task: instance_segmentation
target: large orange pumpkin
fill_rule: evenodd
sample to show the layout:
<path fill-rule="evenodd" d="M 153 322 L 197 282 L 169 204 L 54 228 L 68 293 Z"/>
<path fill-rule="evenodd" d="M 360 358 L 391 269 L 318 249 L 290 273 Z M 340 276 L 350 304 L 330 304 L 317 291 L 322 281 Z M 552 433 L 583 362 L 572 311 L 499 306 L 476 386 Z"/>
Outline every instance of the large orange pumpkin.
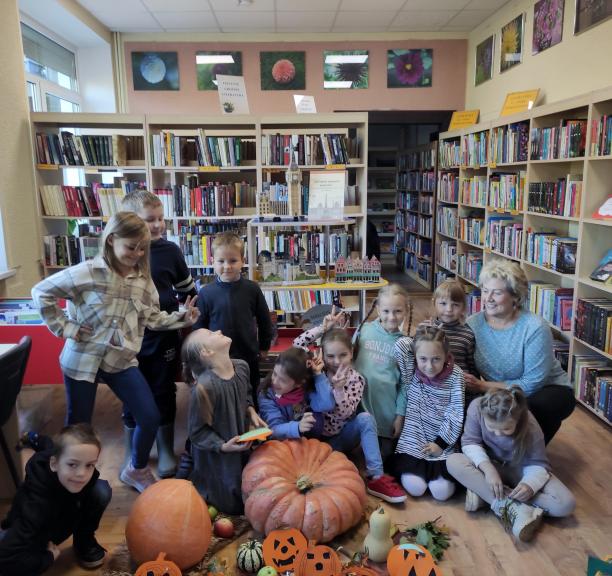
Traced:
<path fill-rule="evenodd" d="M 273 530 L 281 528 L 298 528 L 308 540 L 327 542 L 357 524 L 363 516 L 366 503 L 365 485 L 356 468 L 341 452 L 333 451 L 329 445 L 314 439 L 302 439 L 296 440 L 268 441 L 254 452 L 243 472 L 242 487 L 246 516 L 255 530 L 267 534 Z"/>
<path fill-rule="evenodd" d="M 387 560 L 387 568 L 390 576 L 439 576 L 440 573 L 430 552 L 425 547 L 410 543 L 405 543 L 394 546 L 389 553 Z"/>
<path fill-rule="evenodd" d="M 127 545 L 134 560 L 139 564 L 155 560 L 160 552 L 166 552 L 168 560 L 172 561 L 182 569 L 192 566 L 201 560 L 210 545 L 212 529 L 207 504 L 195 489 L 192 483 L 186 480 L 166 479 L 158 482 L 146 489 L 135 501 L 127 521 L 126 530 Z"/>

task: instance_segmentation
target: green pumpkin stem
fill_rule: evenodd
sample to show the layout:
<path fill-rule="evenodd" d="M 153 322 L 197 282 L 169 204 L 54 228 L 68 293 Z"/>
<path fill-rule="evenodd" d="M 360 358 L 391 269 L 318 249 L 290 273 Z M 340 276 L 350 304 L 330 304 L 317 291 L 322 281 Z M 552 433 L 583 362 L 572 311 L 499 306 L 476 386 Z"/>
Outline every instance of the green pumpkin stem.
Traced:
<path fill-rule="evenodd" d="M 301 493 L 305 493 L 312 489 L 314 485 L 308 476 L 302 475 L 297 479 L 296 484 L 297 488 Z"/>

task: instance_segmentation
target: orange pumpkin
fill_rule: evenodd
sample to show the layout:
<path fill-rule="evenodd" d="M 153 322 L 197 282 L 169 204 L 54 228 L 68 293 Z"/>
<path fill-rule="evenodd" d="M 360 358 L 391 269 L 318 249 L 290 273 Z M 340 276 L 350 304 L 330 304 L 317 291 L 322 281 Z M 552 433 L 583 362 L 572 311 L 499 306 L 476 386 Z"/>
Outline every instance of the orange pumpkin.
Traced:
<path fill-rule="evenodd" d="M 332 548 L 322 545 L 316 545 L 316 541 L 310 540 L 307 548 L 301 553 L 296 562 L 294 576 L 341 576 L 342 570 L 342 564 L 337 554 Z"/>
<path fill-rule="evenodd" d="M 298 528 L 310 541 L 327 542 L 352 527 L 362 519 L 366 503 L 365 486 L 356 468 L 341 452 L 333 451 L 328 444 L 314 439 L 302 438 L 298 440 L 268 441 L 254 452 L 243 472 L 242 487 L 246 516 L 255 530 L 267 534 L 278 528 Z"/>
<path fill-rule="evenodd" d="M 387 569 L 390 576 L 442 576 L 432 556 L 428 550 L 418 545 L 410 543 L 405 543 L 394 546 L 389 553 L 387 560 Z"/>
<path fill-rule="evenodd" d="M 372 569 L 362 566 L 352 565 L 348 565 L 343 568 L 342 572 L 342 576 L 379 576 L 379 573 L 378 573 Z"/>
<path fill-rule="evenodd" d="M 294 528 L 285 530 L 274 530 L 270 532 L 264 541 L 263 546 L 263 553 L 265 565 L 273 566 L 278 572 L 293 571 L 297 559 L 300 553 L 304 551 L 308 545 L 306 538 L 299 530 Z"/>
<path fill-rule="evenodd" d="M 178 565 L 180 569 L 188 568 L 201 560 L 209 547 L 212 532 L 210 516 L 206 502 L 198 493 L 191 482 L 184 480 L 168 479 L 159 481 L 145 490 L 134 502 L 126 526 L 126 539 L 131 555 L 136 562 L 142 563 L 154 560 L 162 550 L 166 551 L 168 559 Z"/>
<path fill-rule="evenodd" d="M 174 563 L 165 559 L 166 554 L 163 552 L 158 555 L 157 560 L 146 562 L 137 568 L 134 576 L 181 576 L 182 574 L 178 566 Z"/>

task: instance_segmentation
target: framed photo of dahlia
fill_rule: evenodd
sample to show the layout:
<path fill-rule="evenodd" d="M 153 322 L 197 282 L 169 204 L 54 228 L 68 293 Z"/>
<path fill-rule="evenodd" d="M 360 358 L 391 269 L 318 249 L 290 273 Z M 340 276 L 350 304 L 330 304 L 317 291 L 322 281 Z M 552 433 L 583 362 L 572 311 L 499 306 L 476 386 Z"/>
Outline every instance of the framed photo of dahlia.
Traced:
<path fill-rule="evenodd" d="M 350 51 L 324 51 L 324 89 L 359 89 L 368 88 L 369 66 L 368 62 L 369 54 L 368 50 L 354 50 Z"/>
<path fill-rule="evenodd" d="M 564 4 L 564 0 L 540 0 L 534 4 L 533 38 L 532 47 L 532 55 L 535 55 L 561 42 L 563 29 Z"/>
<path fill-rule="evenodd" d="M 492 35 L 478 45 L 477 44 L 475 59 L 475 87 L 492 78 L 493 74 L 494 45 L 495 35 Z"/>
<path fill-rule="evenodd" d="M 396 49 L 387 51 L 387 88 L 432 87 L 433 49 Z"/>
<path fill-rule="evenodd" d="M 282 52 L 260 52 L 260 64 L 261 90 L 301 90 L 305 89 L 305 51 L 284 51 Z"/>
<path fill-rule="evenodd" d="M 521 63 L 522 61 L 523 42 L 524 30 L 525 14 L 523 13 L 501 28 L 500 43 L 500 72 L 504 72 Z"/>

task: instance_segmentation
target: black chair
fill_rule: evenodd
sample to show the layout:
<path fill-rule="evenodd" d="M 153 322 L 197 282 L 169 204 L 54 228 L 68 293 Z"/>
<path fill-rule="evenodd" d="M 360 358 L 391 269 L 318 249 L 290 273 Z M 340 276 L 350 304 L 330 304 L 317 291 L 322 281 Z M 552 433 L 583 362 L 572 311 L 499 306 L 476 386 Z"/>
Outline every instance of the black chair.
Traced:
<path fill-rule="evenodd" d="M 21 388 L 31 348 L 32 341 L 30 336 L 24 336 L 16 346 L 0 356 L 0 446 L 17 489 L 20 483 L 19 476 L 5 437 L 2 428 L 10 418 Z"/>

